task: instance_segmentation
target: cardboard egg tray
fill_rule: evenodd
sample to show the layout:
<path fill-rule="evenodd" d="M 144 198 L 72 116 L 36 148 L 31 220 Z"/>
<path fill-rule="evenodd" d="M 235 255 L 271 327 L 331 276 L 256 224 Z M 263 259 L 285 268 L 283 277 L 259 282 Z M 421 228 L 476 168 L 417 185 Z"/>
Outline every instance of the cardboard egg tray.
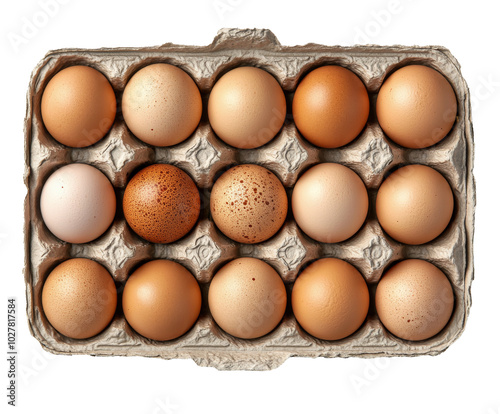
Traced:
<path fill-rule="evenodd" d="M 311 44 L 284 48 L 269 30 L 223 29 L 210 46 L 201 47 L 167 44 L 156 47 L 87 50 L 67 49 L 49 52 L 34 69 L 28 91 L 25 130 L 26 169 L 24 178 L 28 191 L 25 204 L 25 274 L 28 316 L 31 333 L 46 350 L 58 354 L 116 355 L 192 359 L 199 365 L 227 369 L 263 370 L 277 367 L 290 357 L 362 357 L 436 355 L 445 350 L 463 332 L 471 304 L 470 288 L 473 277 L 473 238 L 475 191 L 473 176 L 473 139 L 469 92 L 456 59 L 443 47 L 367 46 L 342 47 Z M 239 244 L 225 237 L 215 226 L 209 211 L 210 190 L 218 174 L 236 164 L 255 163 L 270 169 L 280 178 L 290 196 L 295 182 L 307 168 L 321 162 L 334 162 L 348 166 L 362 178 L 368 190 L 370 206 L 365 224 L 353 237 L 341 243 L 323 244 L 309 238 L 295 225 L 290 205 L 287 219 L 281 230 L 269 240 L 255 245 Z M 457 121 L 448 136 L 434 147 L 418 150 L 402 148 L 387 139 L 377 122 L 374 107 L 378 90 L 389 73 L 400 67 L 415 63 L 428 65 L 440 71 L 452 84 L 458 100 Z M 202 121 L 189 139 L 173 147 L 152 147 L 135 138 L 127 128 L 120 113 L 121 96 L 128 80 L 140 68 L 156 62 L 170 63 L 184 69 L 195 81 L 201 92 L 204 104 Z M 288 114 L 283 128 L 271 142 L 259 149 L 241 150 L 228 146 L 215 136 L 209 124 L 206 110 L 209 93 L 216 81 L 228 70 L 243 65 L 258 66 L 268 71 L 279 81 L 287 97 Z M 193 328 L 180 338 L 165 342 L 149 340 L 136 333 L 126 322 L 120 304 L 121 293 L 127 277 L 142 263 L 157 258 L 173 259 L 188 268 L 200 283 L 203 299 L 201 314 Z M 295 127 L 291 113 L 291 103 L 296 85 L 309 70 L 326 64 L 341 65 L 355 72 L 365 84 L 370 95 L 371 109 L 367 126 L 355 141 L 340 149 L 320 149 L 305 141 Z M 347 338 L 336 341 L 319 340 L 306 333 L 295 320 L 290 305 L 290 294 L 295 278 L 308 263 L 320 257 L 336 257 L 350 262 L 363 274 L 369 287 L 371 304 L 367 319 L 357 332 Z M 454 289 L 455 307 L 448 325 L 436 336 L 420 342 L 402 340 L 389 333 L 378 319 L 374 304 L 375 288 L 385 269 L 397 260 L 420 257 L 438 266 L 448 277 Z M 216 271 L 229 261 L 241 255 L 261 258 L 275 268 L 283 278 L 289 294 L 286 314 L 275 330 L 261 338 L 249 340 L 235 338 L 221 330 L 211 317 L 207 303 L 208 284 Z M 395 167 L 413 163 L 426 164 L 441 172 L 451 184 L 455 199 L 453 218 L 445 232 L 432 242 L 416 246 L 403 245 L 386 235 L 377 221 L 374 207 L 378 186 Z M 40 112 L 41 93 L 52 76 L 65 67 L 78 64 L 88 65 L 100 70 L 110 81 L 117 95 L 118 113 L 110 132 L 94 146 L 80 149 L 65 147 L 54 140 L 43 127 Z M 170 244 L 152 244 L 138 237 L 126 223 L 121 206 L 125 186 L 136 171 L 152 163 L 169 163 L 180 167 L 194 179 L 201 193 L 202 211 L 196 226 L 185 238 Z M 87 244 L 68 244 L 52 235 L 41 219 L 39 200 L 43 183 L 58 167 L 74 162 L 91 164 L 106 174 L 116 190 L 118 205 L 114 223 L 101 237 Z M 44 281 L 52 269 L 61 262 L 73 257 L 88 257 L 104 265 L 115 279 L 119 295 L 118 307 L 111 324 L 101 333 L 89 339 L 76 340 L 61 336 L 47 321 L 41 305 L 41 293 Z"/>

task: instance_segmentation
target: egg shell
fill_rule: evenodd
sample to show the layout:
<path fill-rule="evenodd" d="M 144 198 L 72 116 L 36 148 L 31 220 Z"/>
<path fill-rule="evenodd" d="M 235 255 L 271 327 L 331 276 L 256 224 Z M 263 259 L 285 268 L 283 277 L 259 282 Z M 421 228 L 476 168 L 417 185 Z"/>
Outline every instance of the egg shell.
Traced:
<path fill-rule="evenodd" d="M 299 275 L 294 284 L 292 292 L 292 307 L 295 317 L 303 329 L 315 337 L 326 340 L 336 340 L 344 338 L 355 332 L 363 323 L 367 315 L 369 307 L 369 294 L 367 285 L 361 273 L 352 265 L 342 260 L 334 258 L 323 258 L 312 263 Z"/>
<path fill-rule="evenodd" d="M 292 208 L 295 220 L 302 231 L 315 240 L 326 243 L 336 243 L 347 239 L 354 235 L 364 223 L 368 210 L 368 196 L 364 183 L 354 171 L 340 164 L 330 163 L 323 163 L 314 166 L 305 172 L 298 180 L 295 185 L 292 196 Z"/>
<path fill-rule="evenodd" d="M 117 293 L 113 279 L 107 270 L 100 264 L 92 260 L 84 258 L 75 258 L 67 260 L 56 267 L 49 275 L 44 284 L 42 292 L 42 307 L 45 315 L 53 327 L 62 334 L 70 338 L 81 339 L 92 337 L 103 331 L 113 318 L 117 303 Z"/>
<path fill-rule="evenodd" d="M 363 129 L 368 119 L 370 106 L 367 91 L 362 81 L 351 71 L 340 66 L 327 65 L 317 68 L 306 75 L 298 85 L 294 95 L 292 108 L 294 121 L 301 134 L 311 143 L 322 148 L 335 148 L 343 146 L 349 143 L 357 137 Z"/>
<path fill-rule="evenodd" d="M 272 172 L 265 168 L 254 164 L 243 164 L 231 168 L 219 177 L 213 187 L 210 199 L 210 209 L 213 220 L 219 229 L 228 237 L 238 242 L 251 244 L 261 242 L 273 236 L 282 226 L 286 218 L 288 207 L 288 201 L 285 189 L 279 179 Z"/>
<path fill-rule="evenodd" d="M 394 239 L 405 244 L 417 245 L 429 242 L 441 234 L 448 225 L 453 214 L 454 204 L 453 192 L 446 179 L 437 171 L 430 167 L 423 165 L 414 164 L 405 166 L 396 170 L 383 182 L 378 191 L 376 202 L 376 209 L 378 220 L 383 229 Z"/>
<path fill-rule="evenodd" d="M 40 199 L 40 208 L 45 225 L 57 237 L 67 242 L 74 243 L 87 243 L 102 235 L 112 223 L 116 212 L 116 196 L 112 185 L 106 176 L 96 168 L 87 164 L 75 163 L 66 165 L 57 170 L 48 178 L 43 187 Z"/>
<path fill-rule="evenodd" d="M 400 338 L 413 341 L 426 340 L 439 333 L 445 326 L 449 320 L 453 311 L 454 303 L 453 289 L 445 274 L 438 268 L 429 262 L 418 259 L 408 259 L 400 262 L 391 267 L 382 277 L 377 287 L 376 294 L 376 307 L 379 318 L 385 327 L 392 333 Z"/>
<path fill-rule="evenodd" d="M 448 134 L 455 122 L 457 113 L 457 100 L 453 88 L 444 76 L 437 71 L 429 67 L 421 65 L 408 65 L 396 71 L 383 83 L 378 95 L 376 106 L 377 115 L 380 126 L 388 137 L 401 146 L 411 148 L 426 148 L 439 142 Z"/>
<path fill-rule="evenodd" d="M 145 239 L 154 243 L 170 243 L 179 239 L 186 235 L 197 222 L 200 212 L 200 195 L 195 183 L 184 171 L 172 165 L 166 164 L 154 164 L 139 171 L 130 181 L 125 189 L 123 201 L 123 210 L 127 222 L 136 233 Z"/>
<path fill-rule="evenodd" d="M 102 73 L 88 66 L 71 66 L 60 71 L 49 81 L 43 93 L 41 103 L 41 113 L 44 124 L 51 136 L 62 144 L 72 147 L 87 147 L 102 139 L 111 127 L 115 118 L 116 110 L 116 99 L 112 86 Z"/>
<path fill-rule="evenodd" d="M 286 114 L 286 99 L 280 85 L 272 75 L 262 69 L 254 67 L 239 67 L 228 72 L 221 77 L 214 86 L 211 92 L 208 103 L 208 113 L 210 124 L 217 136 L 228 144 L 237 148 L 247 149 L 260 147 L 273 139 L 282 127 Z"/>
<path fill-rule="evenodd" d="M 136 72 L 128 82 L 123 93 L 122 106 L 124 120 L 128 127 L 137 138 L 151 145 L 158 146 L 170 146 L 175 145 L 183 141 L 191 135 L 200 121 L 202 113 L 202 102 L 199 90 L 192 78 L 180 68 L 169 64 L 157 63 L 145 67 Z"/>
<path fill-rule="evenodd" d="M 268 264 L 261 260 L 254 258 L 246 257 L 236 259 L 230 262 L 217 272 L 210 284 L 208 298 L 210 311 L 215 321 L 223 330 L 236 337 L 248 339 L 257 338 L 267 334 L 277 326 L 283 317 L 286 307 L 287 299 L 285 286 L 279 274 Z"/>
<path fill-rule="evenodd" d="M 163 341 L 175 339 L 188 331 L 196 321 L 201 309 L 201 293 L 199 285 L 193 275 L 184 267 L 178 263 L 168 260 L 154 260 L 142 265 L 130 275 L 125 285 L 122 298 L 123 310 L 126 319 L 133 329 L 141 335 L 154 340 Z"/>

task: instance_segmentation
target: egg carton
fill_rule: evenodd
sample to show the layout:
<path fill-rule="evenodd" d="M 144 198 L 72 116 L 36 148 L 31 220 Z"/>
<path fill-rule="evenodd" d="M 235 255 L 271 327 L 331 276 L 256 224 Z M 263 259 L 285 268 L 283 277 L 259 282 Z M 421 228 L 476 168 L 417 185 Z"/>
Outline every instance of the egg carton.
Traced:
<path fill-rule="evenodd" d="M 475 191 L 473 175 L 473 137 L 469 92 L 458 63 L 448 50 L 439 46 L 418 47 L 373 45 L 346 47 L 311 44 L 291 47 L 282 46 L 270 30 L 222 29 L 210 45 L 202 47 L 167 44 L 155 47 L 100 49 L 66 49 L 49 52 L 34 69 L 28 91 L 25 127 L 25 183 L 28 189 L 25 205 L 25 276 L 29 325 L 32 334 L 46 350 L 58 354 L 74 354 L 157 357 L 166 359 L 191 358 L 199 365 L 222 369 L 265 370 L 277 367 L 290 357 L 364 357 L 438 355 L 458 338 L 464 329 L 471 305 L 471 284 L 473 277 L 473 242 Z M 287 220 L 281 230 L 269 240 L 255 245 L 239 244 L 225 237 L 216 227 L 210 216 L 209 201 L 211 187 L 220 173 L 237 164 L 256 163 L 273 171 L 283 183 L 289 196 L 298 177 L 309 167 L 320 162 L 340 163 L 354 170 L 362 179 L 368 190 L 370 206 L 365 224 L 353 237 L 340 243 L 326 244 L 313 241 L 298 228 L 289 209 Z M 426 149 L 405 149 L 387 139 L 377 122 L 374 109 L 377 93 L 385 78 L 393 71 L 408 64 L 424 64 L 439 70 L 452 84 L 458 100 L 457 121 L 448 136 L 436 145 Z M 159 62 L 170 63 L 185 70 L 199 86 L 203 101 L 203 116 L 198 128 L 187 140 L 173 147 L 152 147 L 137 139 L 128 129 L 120 112 L 121 95 L 128 80 L 140 67 Z M 276 78 L 286 94 L 288 112 L 283 128 L 271 142 L 259 149 L 241 150 L 229 146 L 216 137 L 207 120 L 207 101 L 211 88 L 225 72 L 242 65 L 262 67 Z M 200 283 L 203 301 L 201 313 L 195 325 L 179 339 L 163 342 L 152 341 L 138 334 L 126 323 L 120 303 L 121 292 L 128 276 L 142 263 L 157 258 L 173 259 L 188 268 Z M 371 107 L 368 123 L 358 138 L 347 146 L 336 149 L 323 149 L 315 147 L 302 138 L 291 118 L 291 104 L 295 88 L 306 73 L 325 64 L 341 65 L 355 72 L 365 84 L 369 94 Z M 371 305 L 365 322 L 354 334 L 342 340 L 326 341 L 311 336 L 298 325 L 290 307 L 290 293 L 296 276 L 309 262 L 322 257 L 336 257 L 352 263 L 364 276 L 369 288 Z M 400 339 L 388 332 L 378 319 L 374 303 L 375 288 L 384 271 L 395 261 L 410 258 L 425 259 L 439 267 L 448 277 L 454 289 L 455 305 L 449 324 L 438 334 L 427 340 L 415 342 Z M 210 279 L 225 263 L 239 256 L 250 256 L 264 260 L 277 270 L 286 285 L 289 302 L 283 320 L 272 332 L 258 339 L 246 340 L 233 337 L 220 329 L 211 317 L 207 302 Z M 377 220 L 374 207 L 377 190 L 384 178 L 396 167 L 413 163 L 429 165 L 444 175 L 452 187 L 455 203 L 453 217 L 445 232 L 432 242 L 416 246 L 401 244 L 385 234 Z M 202 202 L 201 214 L 196 226 L 187 236 L 172 244 L 152 244 L 137 236 L 125 222 L 121 203 L 125 186 L 135 172 L 152 163 L 168 163 L 178 166 L 191 176 L 200 190 Z M 111 130 L 102 140 L 88 148 L 71 148 L 61 145 L 49 135 L 41 120 L 40 103 L 44 88 L 55 73 L 70 65 L 88 65 L 100 71 L 109 79 L 117 95 L 118 113 Z M 74 257 L 92 258 L 104 265 L 115 279 L 119 295 L 119 304 L 113 320 L 103 332 L 89 339 L 77 340 L 60 335 L 47 321 L 41 305 L 41 294 L 44 281 L 52 269 L 61 262 Z M 94 165 L 111 180 L 117 195 L 117 213 L 111 228 L 98 239 L 86 244 L 70 244 L 57 239 L 46 227 L 40 213 L 40 193 L 45 180 L 60 166 L 74 162 Z"/>

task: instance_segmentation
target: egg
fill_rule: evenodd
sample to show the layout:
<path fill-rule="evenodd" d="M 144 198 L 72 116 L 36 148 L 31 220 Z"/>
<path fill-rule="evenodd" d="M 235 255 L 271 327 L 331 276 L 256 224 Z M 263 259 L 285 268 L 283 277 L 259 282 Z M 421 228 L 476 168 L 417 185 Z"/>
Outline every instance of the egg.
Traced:
<path fill-rule="evenodd" d="M 384 230 L 393 238 L 402 243 L 414 245 L 426 243 L 434 239 L 442 233 L 448 225 L 453 214 L 454 204 L 453 193 L 446 179 L 438 172 L 429 166 L 415 164 L 405 166 L 396 170 L 383 182 L 378 191 L 376 202 L 376 209 L 378 221 Z"/>
<path fill-rule="evenodd" d="M 116 196 L 112 185 L 106 176 L 96 168 L 86 164 L 75 163 L 63 166 L 51 174 L 43 186 L 40 199 L 40 209 L 43 220 L 48 229 L 57 237 L 64 241 L 71 243 L 87 243 L 102 235 L 113 222 L 116 210 Z"/>
<path fill-rule="evenodd" d="M 226 332 L 236 337 L 247 339 L 257 338 L 269 333 L 279 324 L 285 312 L 287 300 L 286 289 L 280 276 L 270 265 L 261 260 L 254 258 L 246 257 L 233 260 L 220 269 L 213 278 L 209 288 L 208 299 L 210 311 L 216 323 Z"/>
<path fill-rule="evenodd" d="M 298 180 L 295 185 L 292 196 L 292 207 L 294 218 L 300 229 L 313 239 L 325 243 L 336 243 L 348 239 L 358 231 L 364 223 L 368 210 L 368 195 L 364 184 L 360 177 L 352 170 L 342 165 L 333 163 L 323 163 L 314 166 L 305 172 Z"/>
<path fill-rule="evenodd" d="M 123 209 L 126 221 L 139 236 L 153 243 L 170 243 L 184 237 L 193 227 L 197 222 L 200 212 L 200 196 L 196 185 L 186 172 L 172 165 L 166 164 L 154 164 L 139 171 L 128 183 L 124 193 L 123 202 Z"/>
<path fill-rule="evenodd" d="M 401 261 L 390 268 L 382 277 L 376 289 L 376 307 L 378 315 L 382 323 L 391 333 L 400 338 L 413 341 L 425 340 L 439 333 L 448 323 L 454 308 L 454 298 L 453 289 L 446 275 L 438 268 L 429 262 L 418 259 L 411 259 Z"/>
<path fill-rule="evenodd" d="M 74 258 L 65 261 L 54 268 L 45 281 L 42 291 L 42 307 L 45 315 L 50 324 L 61 334 L 74 339 L 85 339 L 96 335 L 103 331 L 113 318 L 117 303 L 117 293 L 113 278 L 104 266 L 92 260 L 84 258 Z"/>
<path fill-rule="evenodd" d="M 286 192 L 280 180 L 269 170 L 261 166 L 250 164 L 243 164 L 231 168 L 219 177 L 213 187 L 210 199 L 210 209 L 212 218 L 219 229 L 228 237 L 238 242 L 250 244 L 261 242 L 270 238 L 280 229 L 286 218 L 288 207 L 288 202 Z"/>
<path fill-rule="evenodd" d="M 369 294 L 367 285 L 361 273 L 352 265 L 342 260 L 335 258 L 323 258 L 311 263 L 297 278 L 292 289 L 292 309 L 296 319 L 302 328 L 310 334 L 320 339 L 327 340 L 336 340 L 344 338 L 355 332 L 363 323 L 367 315 L 369 307 Z"/>
<path fill-rule="evenodd" d="M 130 275 L 125 284 L 122 301 L 124 315 L 127 321 L 134 330 L 144 337 L 159 341 L 165 341 L 175 339 L 187 332 L 195 323 L 200 313 L 202 300 L 200 288 L 194 276 L 182 265 L 173 261 L 160 259 L 151 261 L 141 266 Z"/>
<path fill-rule="evenodd" d="M 370 105 L 367 91 L 361 79 L 351 71 L 340 66 L 328 65 L 313 70 L 302 79 L 297 87 L 294 95 L 292 109 L 295 125 L 306 140 L 319 147 L 326 148 L 338 148 L 351 142 L 361 133 L 368 119 Z"/>
<path fill-rule="evenodd" d="M 208 104 L 208 115 L 211 127 L 219 138 L 233 147 L 245 149 L 257 148 L 271 141 L 282 127 L 286 114 L 286 100 L 280 85 L 272 75 L 261 69 L 254 67 L 239 67 L 228 72 L 221 77 L 214 86 L 210 94 Z"/>
<path fill-rule="evenodd" d="M 449 133 L 455 122 L 457 114 L 457 100 L 453 88 L 445 77 L 437 71 L 429 67 L 421 65 L 409 65 L 397 70 L 387 78 L 380 89 L 377 100 L 376 109 L 379 124 L 388 137 L 401 146 L 411 148 L 426 148 L 439 142 Z"/>
<path fill-rule="evenodd" d="M 199 90 L 192 78 L 180 68 L 166 63 L 157 63 L 145 67 L 136 72 L 128 82 L 123 92 L 122 109 L 125 123 L 134 135 L 145 143 L 156 146 L 171 146 L 182 142 L 192 134 L 200 122 L 202 111 L 202 102 Z"/>
<path fill-rule="evenodd" d="M 60 143 L 70 147 L 87 147 L 101 140 L 109 130 L 114 122 L 116 111 L 116 99 L 112 86 L 102 73 L 88 66 L 71 66 L 60 71 L 49 81 L 43 92 L 41 100 L 41 114 L 44 125 L 51 136 Z"/>

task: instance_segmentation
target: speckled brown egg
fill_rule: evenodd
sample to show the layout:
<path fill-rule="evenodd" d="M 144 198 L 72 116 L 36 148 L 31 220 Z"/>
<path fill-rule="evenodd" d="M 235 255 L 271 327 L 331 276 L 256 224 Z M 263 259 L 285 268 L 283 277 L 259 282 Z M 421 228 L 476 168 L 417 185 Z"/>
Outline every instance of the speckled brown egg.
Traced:
<path fill-rule="evenodd" d="M 399 262 L 388 270 L 382 277 L 377 287 L 376 294 L 376 307 L 379 318 L 385 327 L 393 334 L 403 339 L 415 341 L 428 339 L 441 331 L 449 321 L 454 307 L 454 296 L 452 287 L 446 275 L 438 268 L 429 262 L 418 259 L 411 259 Z"/>
<path fill-rule="evenodd" d="M 394 239 L 403 243 L 415 245 L 429 242 L 441 234 L 448 225 L 452 216 L 454 207 L 454 199 L 452 190 L 448 182 L 439 172 L 428 166 L 413 164 L 398 169 L 389 176 L 381 185 L 378 192 L 376 202 L 376 211 L 378 220 L 383 229 Z"/>
<path fill-rule="evenodd" d="M 429 67 L 421 65 L 409 65 L 398 70 L 389 76 L 380 89 L 377 100 L 376 109 L 379 123 L 386 135 L 399 145 L 410 148 L 424 148 L 435 144 L 442 140 L 451 129 L 455 121 L 457 113 L 457 100 L 453 88 L 446 78 L 439 72 Z"/>
<path fill-rule="evenodd" d="M 200 211 L 200 197 L 198 189 L 192 179 L 182 170 L 172 165 L 166 164 L 154 164 L 139 171 L 130 181 L 125 190 L 123 201 L 123 210 L 127 222 L 136 233 L 145 239 L 154 243 L 169 243 L 180 239 L 190 231 L 197 221 Z"/>
<path fill-rule="evenodd" d="M 52 326 L 63 335 L 77 339 L 89 338 L 101 332 L 111 321 L 115 312 L 117 301 L 117 292 L 113 279 L 107 270 L 100 264 L 92 260 L 83 258 L 75 258 L 67 260 L 56 267 L 48 276 L 43 287 L 42 296 L 42 305 L 45 315 Z"/>
<path fill-rule="evenodd" d="M 179 337 L 189 330 L 197 320 L 201 307 L 201 293 L 199 285 L 193 275 L 182 265 L 170 260 L 153 260 L 141 266 L 128 278 L 124 288 L 122 301 L 125 318 L 135 331 L 144 336 L 153 340 L 164 341 Z"/>
<path fill-rule="evenodd" d="M 369 307 L 369 294 L 367 285 L 361 273 L 352 265 L 342 260 L 334 258 L 323 258 L 312 263 L 299 275 L 294 284 L 292 295 L 292 308 L 295 316 L 300 325 L 310 334 L 318 338 L 326 340 L 336 340 L 344 338 L 355 332 L 362 324 L 366 317 Z"/>
<path fill-rule="evenodd" d="M 363 129 L 368 119 L 369 111 L 369 100 L 367 91 L 363 83 L 358 76 L 351 71 L 340 66 L 329 65 L 318 68 L 307 74 L 297 87 L 293 100 L 293 115 L 294 121 L 299 131 L 308 141 L 317 146 L 325 148 L 335 148 L 343 146 L 355 139 Z"/>
<path fill-rule="evenodd" d="M 71 66 L 60 71 L 49 81 L 43 93 L 41 103 L 41 113 L 44 124 L 51 136 L 62 144 L 72 147 L 86 147 L 95 143 L 104 137 L 113 124 L 116 112 L 116 99 L 112 86 L 102 73 L 88 66 Z"/>
<path fill-rule="evenodd" d="M 285 190 L 279 179 L 269 170 L 261 166 L 250 164 L 244 164 L 233 167 L 220 176 L 213 186 L 210 201 L 210 208 L 212 217 L 216 225 L 226 236 L 240 243 L 259 243 L 273 236 L 280 228 L 284 222 L 287 214 L 288 202 Z"/>
<path fill-rule="evenodd" d="M 254 258 L 246 257 L 236 259 L 230 262 L 217 272 L 212 281 L 209 288 L 208 298 L 211 314 L 218 325 L 225 331 L 234 336 L 247 339 L 260 337 L 272 331 L 282 319 L 286 308 L 287 298 L 285 286 L 279 274 L 268 264 L 261 260 Z"/>

